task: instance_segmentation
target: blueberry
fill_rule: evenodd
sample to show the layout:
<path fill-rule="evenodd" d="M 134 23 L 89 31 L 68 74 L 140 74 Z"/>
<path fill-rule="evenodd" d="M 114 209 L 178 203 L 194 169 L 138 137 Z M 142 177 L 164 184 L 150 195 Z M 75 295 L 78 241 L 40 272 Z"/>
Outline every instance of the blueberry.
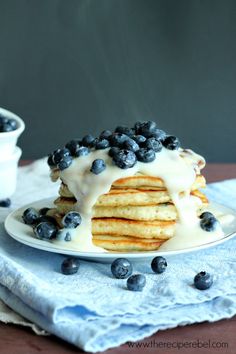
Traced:
<path fill-rule="evenodd" d="M 97 175 L 101 173 L 106 169 L 106 165 L 104 161 L 105 160 L 99 159 L 95 159 L 92 164 L 90 171 L 95 174 Z"/>
<path fill-rule="evenodd" d="M 157 126 L 155 122 L 153 121 L 143 121 L 145 122 L 140 122 L 136 123 L 135 128 L 136 134 L 139 134 L 144 136 L 148 138 L 149 137 L 151 137 L 154 132 L 157 128 Z"/>
<path fill-rule="evenodd" d="M 38 219 L 37 220 L 37 224 L 41 223 L 42 222 L 48 222 L 54 224 L 56 227 L 57 225 L 57 223 L 56 218 L 55 220 L 52 216 L 46 215 L 40 215 Z"/>
<path fill-rule="evenodd" d="M 113 156 L 113 160 L 116 165 L 117 166 L 122 169 L 126 169 L 131 168 L 136 164 L 137 160 L 135 153 L 129 150 L 126 150 L 122 149 Z"/>
<path fill-rule="evenodd" d="M 126 126 L 117 126 L 115 130 L 115 134 L 116 133 L 124 134 L 130 137 L 131 136 L 134 134 L 134 130 Z"/>
<path fill-rule="evenodd" d="M 123 279 L 127 278 L 131 275 L 133 270 L 132 265 L 128 259 L 124 258 L 118 258 L 114 260 L 111 265 L 111 271 L 114 277 L 119 279 Z"/>
<path fill-rule="evenodd" d="M 61 272 L 65 275 L 71 275 L 77 273 L 80 265 L 79 260 L 75 258 L 68 258 L 64 260 L 61 265 Z"/>
<path fill-rule="evenodd" d="M 153 137 L 149 138 L 148 138 L 145 143 L 145 147 L 148 149 L 151 149 L 155 151 L 156 152 L 160 152 L 162 148 L 162 144 L 161 141 Z"/>
<path fill-rule="evenodd" d="M 23 220 L 26 224 L 31 225 L 35 224 L 39 218 L 39 213 L 36 209 L 29 207 L 31 208 L 28 208 L 24 211 L 22 216 Z"/>
<path fill-rule="evenodd" d="M 109 147 L 109 145 L 110 145 L 108 140 L 106 139 L 97 139 L 95 143 L 95 149 L 105 149 Z"/>
<path fill-rule="evenodd" d="M 180 143 L 177 137 L 173 136 L 167 136 L 163 141 L 163 146 L 170 150 L 175 150 L 179 148 L 180 147 Z"/>
<path fill-rule="evenodd" d="M 17 128 L 17 123 L 15 119 L 9 119 L 8 124 L 9 122 L 9 124 L 12 128 L 12 130 L 16 130 Z"/>
<path fill-rule="evenodd" d="M 61 159 L 57 166 L 58 166 L 59 170 L 62 171 L 66 169 L 72 164 L 73 160 L 72 156 L 70 155 L 68 156 L 66 156 Z"/>
<path fill-rule="evenodd" d="M 125 140 L 123 144 L 123 149 L 125 149 L 135 152 L 138 150 L 139 150 L 139 145 L 135 142 L 136 141 L 130 138 L 129 138 Z"/>
<path fill-rule="evenodd" d="M 70 211 L 63 217 L 62 222 L 62 223 L 65 228 L 75 228 L 81 224 L 82 219 L 79 213 L 74 211 Z"/>
<path fill-rule="evenodd" d="M 194 278 L 194 284 L 197 289 L 201 290 L 205 290 L 211 287 L 213 283 L 213 277 L 208 273 L 204 271 L 199 272 Z"/>
<path fill-rule="evenodd" d="M 9 122 L 5 122 L 7 123 L 3 123 L 1 126 L 1 132 L 10 132 L 14 130 Z"/>
<path fill-rule="evenodd" d="M 118 147 L 122 147 L 124 142 L 128 137 L 127 135 L 120 133 L 114 133 L 110 138 L 110 145 L 113 146 Z"/>
<path fill-rule="evenodd" d="M 150 137 L 153 137 L 159 140 L 159 141 L 163 141 L 166 137 L 167 135 L 165 131 L 164 133 L 164 131 L 157 128 L 151 131 L 153 132 L 150 133 Z"/>
<path fill-rule="evenodd" d="M 145 143 L 146 139 L 143 135 L 135 135 L 131 137 L 133 138 L 132 139 L 136 141 L 139 146 L 141 146 Z"/>
<path fill-rule="evenodd" d="M 145 148 L 142 148 L 136 152 L 136 154 L 138 161 L 144 162 L 146 163 L 154 161 L 156 156 L 154 150 Z"/>
<path fill-rule="evenodd" d="M 90 149 L 87 147 L 82 146 L 80 147 L 76 150 L 74 155 L 75 157 L 86 156 L 90 153 Z"/>
<path fill-rule="evenodd" d="M 142 121 L 137 121 L 134 126 L 134 130 L 136 135 L 138 135 L 140 130 L 141 126 L 143 123 Z"/>
<path fill-rule="evenodd" d="M 162 273 L 166 270 L 167 264 L 167 262 L 165 258 L 161 256 L 158 256 L 154 258 L 151 263 L 151 267 L 153 271 L 153 272 L 158 273 Z"/>
<path fill-rule="evenodd" d="M 204 219 L 202 218 L 207 219 L 211 217 L 215 217 L 214 216 L 211 212 L 205 211 L 207 212 L 203 212 L 199 217 L 200 219 Z"/>
<path fill-rule="evenodd" d="M 102 131 L 102 132 L 99 137 L 101 139 L 105 139 L 109 140 L 112 134 L 113 133 L 109 130 L 106 130 Z"/>
<path fill-rule="evenodd" d="M 42 216 L 46 215 L 47 213 L 50 209 L 51 208 L 45 207 L 41 208 L 39 211 L 39 215 Z"/>
<path fill-rule="evenodd" d="M 84 136 L 82 140 L 82 145 L 88 147 L 94 147 L 95 138 L 90 134 L 89 134 L 85 136 Z"/>
<path fill-rule="evenodd" d="M 211 216 L 207 218 L 202 218 L 200 222 L 200 224 L 201 228 L 205 231 L 210 232 L 215 230 L 219 224 L 218 220 L 213 216 L 212 218 Z"/>
<path fill-rule="evenodd" d="M 80 145 L 78 142 L 78 140 L 72 140 L 68 142 L 65 146 L 70 152 L 72 156 L 76 156 L 76 151 L 79 149 Z"/>
<path fill-rule="evenodd" d="M 57 166 L 61 160 L 68 156 L 71 156 L 69 149 L 65 148 L 61 149 L 58 149 L 54 151 L 53 156 L 53 161 Z"/>
<path fill-rule="evenodd" d="M 49 222 L 45 221 L 40 223 L 34 228 L 34 232 L 37 237 L 38 238 L 42 240 L 49 240 L 55 238 L 57 233 L 57 228 L 54 223 Z"/>
<path fill-rule="evenodd" d="M 142 291 L 146 284 L 146 277 L 142 274 L 137 274 L 130 276 L 127 280 L 127 286 L 128 290 L 135 291 Z"/>
<path fill-rule="evenodd" d="M 110 149 L 108 153 L 109 156 L 112 157 L 116 155 L 120 150 L 118 147 L 114 147 L 110 148 Z"/>
<path fill-rule="evenodd" d="M 6 208 L 10 207 L 11 203 L 11 201 L 8 197 L 7 199 L 1 200 L 0 201 L 0 207 L 6 207 Z"/>
<path fill-rule="evenodd" d="M 54 162 L 53 158 L 53 154 L 50 154 L 48 157 L 47 162 L 50 168 L 52 168 L 56 166 L 56 164 Z"/>

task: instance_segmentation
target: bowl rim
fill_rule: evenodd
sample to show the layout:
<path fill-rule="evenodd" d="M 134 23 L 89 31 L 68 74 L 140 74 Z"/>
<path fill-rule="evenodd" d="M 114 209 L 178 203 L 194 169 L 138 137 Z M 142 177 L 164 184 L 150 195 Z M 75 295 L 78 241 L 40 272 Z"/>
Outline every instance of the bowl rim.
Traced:
<path fill-rule="evenodd" d="M 25 128 L 25 124 L 23 120 L 17 115 L 11 111 L 8 110 L 2 107 L 0 107 L 0 115 L 2 112 L 3 116 L 5 114 L 7 118 L 15 119 L 17 121 L 18 125 L 17 129 L 14 130 L 9 132 L 0 132 L 0 140 L 1 138 L 2 137 L 7 137 L 21 134 L 24 130 Z"/>

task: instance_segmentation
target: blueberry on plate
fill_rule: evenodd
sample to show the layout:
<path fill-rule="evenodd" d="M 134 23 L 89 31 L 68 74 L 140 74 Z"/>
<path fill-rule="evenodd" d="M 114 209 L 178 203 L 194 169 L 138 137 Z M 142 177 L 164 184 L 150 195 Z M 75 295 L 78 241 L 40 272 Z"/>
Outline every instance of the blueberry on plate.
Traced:
<path fill-rule="evenodd" d="M 45 221 L 36 225 L 34 229 L 34 234 L 35 232 L 36 237 L 42 240 L 50 240 L 56 237 L 57 231 L 58 230 L 54 223 L 49 222 Z"/>
<path fill-rule="evenodd" d="M 47 212 L 51 209 L 47 207 L 44 207 L 39 210 L 39 215 L 42 216 L 47 214 Z"/>
<path fill-rule="evenodd" d="M 99 137 L 101 139 L 105 139 L 109 140 L 112 134 L 113 133 L 109 130 L 105 130 L 103 131 L 102 131 Z"/>
<path fill-rule="evenodd" d="M 200 221 L 200 225 L 203 230 L 209 232 L 214 231 L 219 225 L 219 221 L 213 216 L 214 217 L 210 216 L 211 217 L 202 218 Z"/>
<path fill-rule="evenodd" d="M 167 136 L 163 141 L 163 146 L 170 150 L 175 150 L 179 148 L 180 147 L 180 143 L 177 137 L 173 136 Z"/>
<path fill-rule="evenodd" d="M 120 150 L 118 147 L 114 147 L 110 148 L 110 149 L 108 153 L 109 156 L 112 157 L 116 155 Z"/>
<path fill-rule="evenodd" d="M 61 267 L 61 272 L 65 275 L 72 275 L 78 272 L 80 264 L 79 260 L 76 258 L 75 258 L 69 257 L 71 258 L 67 258 L 62 262 Z"/>
<path fill-rule="evenodd" d="M 128 139 L 128 136 L 124 134 L 120 133 L 113 133 L 111 137 L 110 138 L 110 145 L 116 147 L 120 147 L 120 148 L 122 147 L 125 140 Z"/>
<path fill-rule="evenodd" d="M 116 133 L 124 134 L 130 137 L 134 134 L 134 130 L 133 129 L 126 126 L 122 126 L 124 125 L 121 126 L 117 126 L 115 130 L 115 134 Z"/>
<path fill-rule="evenodd" d="M 63 226 L 66 228 L 75 228 L 80 225 L 82 220 L 81 216 L 78 212 L 74 211 L 70 211 L 63 217 L 62 222 Z"/>
<path fill-rule="evenodd" d="M 39 216 L 40 216 L 38 211 L 34 208 L 30 207 L 31 208 L 28 208 L 24 211 L 22 216 L 23 220 L 26 223 L 24 224 L 33 225 L 37 222 L 38 218 L 39 220 Z"/>
<path fill-rule="evenodd" d="M 143 148 L 139 149 L 136 153 L 136 154 L 138 161 L 142 162 L 147 163 L 154 161 L 156 157 L 155 152 L 154 150 L 145 148 Z"/>
<path fill-rule="evenodd" d="M 77 150 L 79 149 L 80 145 L 78 141 L 79 140 L 72 140 L 68 142 L 65 146 L 70 152 L 72 156 L 77 156 L 75 155 Z"/>
<path fill-rule="evenodd" d="M 8 199 L 0 200 L 0 207 L 2 207 L 6 208 L 10 207 L 11 203 L 11 199 L 7 198 Z"/>
<path fill-rule="evenodd" d="M 158 273 L 159 273 L 159 274 L 164 272 L 165 271 L 167 266 L 167 262 L 165 258 L 161 256 L 158 256 L 154 258 L 151 263 L 151 267 L 153 271 L 153 272 Z"/>
<path fill-rule="evenodd" d="M 129 138 L 125 140 L 123 144 L 123 149 L 129 150 L 134 152 L 138 151 L 140 147 L 139 146 L 136 141 L 131 138 Z"/>
<path fill-rule="evenodd" d="M 61 148 L 63 149 L 58 149 L 54 151 L 53 156 L 53 162 L 57 165 L 58 165 L 60 161 L 66 157 L 71 156 L 71 154 L 69 150 L 70 149 L 65 148 Z"/>
<path fill-rule="evenodd" d="M 90 153 L 90 149 L 87 147 L 81 146 L 75 151 L 74 155 L 75 157 L 86 156 Z"/>
<path fill-rule="evenodd" d="M 48 222 L 54 224 L 56 226 L 57 226 L 57 222 L 56 219 L 51 216 L 47 215 L 40 215 L 39 218 L 38 218 L 36 223 L 38 224 L 42 222 Z"/>
<path fill-rule="evenodd" d="M 207 212 L 203 212 L 199 217 L 201 219 L 207 219 L 211 217 L 215 217 L 211 212 L 205 211 Z"/>
<path fill-rule="evenodd" d="M 60 161 L 57 166 L 58 166 L 59 170 L 62 171 L 66 169 L 72 164 L 73 160 L 72 156 L 70 155 L 63 157 Z"/>
<path fill-rule="evenodd" d="M 146 284 L 146 277 L 142 274 L 133 274 L 135 275 L 131 275 L 127 280 L 127 286 L 128 290 L 135 291 L 142 291 Z"/>
<path fill-rule="evenodd" d="M 97 175 L 101 173 L 106 169 L 106 165 L 103 159 L 95 159 L 92 164 L 90 171 L 93 173 Z"/>
<path fill-rule="evenodd" d="M 162 144 L 161 141 L 153 137 L 149 138 L 148 138 L 145 143 L 145 147 L 150 150 L 154 150 L 156 152 L 160 152 L 162 148 Z"/>
<path fill-rule="evenodd" d="M 213 283 L 213 277 L 208 273 L 204 271 L 200 271 L 194 278 L 194 284 L 197 289 L 201 290 L 205 290 L 211 287 Z"/>
<path fill-rule="evenodd" d="M 127 278 L 131 275 L 133 270 L 132 265 L 128 259 L 124 258 L 118 258 L 114 260 L 111 265 L 111 271 L 114 277 L 119 279 L 123 279 Z"/>
<path fill-rule="evenodd" d="M 117 166 L 122 169 L 126 169 L 131 168 L 136 164 L 137 160 L 135 153 L 129 150 L 123 149 L 122 149 L 113 156 L 113 160 L 116 165 Z"/>
<path fill-rule="evenodd" d="M 85 135 L 82 140 L 82 145 L 88 147 L 92 148 L 93 146 L 94 148 L 95 138 L 96 137 L 94 137 L 90 134 L 86 135 Z"/>
<path fill-rule="evenodd" d="M 95 145 L 95 149 L 105 149 L 109 147 L 110 145 L 109 141 L 108 140 L 103 138 L 104 139 L 96 139 Z"/>

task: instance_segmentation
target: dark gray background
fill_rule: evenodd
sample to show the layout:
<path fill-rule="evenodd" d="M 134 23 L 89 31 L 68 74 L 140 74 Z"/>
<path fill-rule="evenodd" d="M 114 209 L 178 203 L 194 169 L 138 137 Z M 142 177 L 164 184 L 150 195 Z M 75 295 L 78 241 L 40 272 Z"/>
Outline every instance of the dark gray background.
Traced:
<path fill-rule="evenodd" d="M 79 137 L 89 132 L 96 134 L 106 128 L 112 128 L 119 124 L 132 123 L 138 120 L 156 119 L 161 128 L 178 136 L 181 140 L 183 146 L 192 148 L 206 157 L 208 161 L 235 162 L 236 92 L 236 0 L 231 0 L 185 0 L 12 0 L 0 0 L 0 105 L 17 113 L 25 120 L 27 128 L 19 142 L 24 151 L 23 158 L 37 158 L 47 154 L 52 150 L 62 145 L 72 138 Z"/>

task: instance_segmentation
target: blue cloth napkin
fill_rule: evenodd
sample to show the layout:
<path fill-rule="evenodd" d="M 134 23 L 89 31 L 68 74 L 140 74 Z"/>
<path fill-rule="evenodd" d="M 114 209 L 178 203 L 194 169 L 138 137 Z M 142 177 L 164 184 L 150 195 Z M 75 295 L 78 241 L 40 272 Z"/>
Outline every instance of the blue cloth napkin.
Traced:
<path fill-rule="evenodd" d="M 184 255 L 167 257 L 168 267 L 165 273 L 159 275 L 152 273 L 149 262 L 134 263 L 134 272 L 139 272 L 146 275 L 147 283 L 143 291 L 139 293 L 126 290 L 126 280 L 114 279 L 111 275 L 109 264 L 94 263 L 82 261 L 78 274 L 70 276 L 61 275 L 60 266 L 65 256 L 41 251 L 18 243 L 5 233 L 3 221 L 7 213 L 5 209 L 0 209 L 0 298 L 9 306 L 17 312 L 46 330 L 87 351 L 94 352 L 102 351 L 129 341 L 136 341 L 148 336 L 159 330 L 205 321 L 215 321 L 225 318 L 229 318 L 236 314 L 236 238 L 210 249 Z M 13 200 L 13 208 L 33 200 L 56 195 L 57 187 L 48 182 L 48 171 L 44 170 L 42 161 L 29 167 L 23 168 L 19 170 L 18 188 Z M 236 209 L 236 179 L 208 185 L 207 194 L 211 200 Z M 214 277 L 214 285 L 206 291 L 199 291 L 193 287 L 193 277 L 201 270 L 209 271 Z"/>

